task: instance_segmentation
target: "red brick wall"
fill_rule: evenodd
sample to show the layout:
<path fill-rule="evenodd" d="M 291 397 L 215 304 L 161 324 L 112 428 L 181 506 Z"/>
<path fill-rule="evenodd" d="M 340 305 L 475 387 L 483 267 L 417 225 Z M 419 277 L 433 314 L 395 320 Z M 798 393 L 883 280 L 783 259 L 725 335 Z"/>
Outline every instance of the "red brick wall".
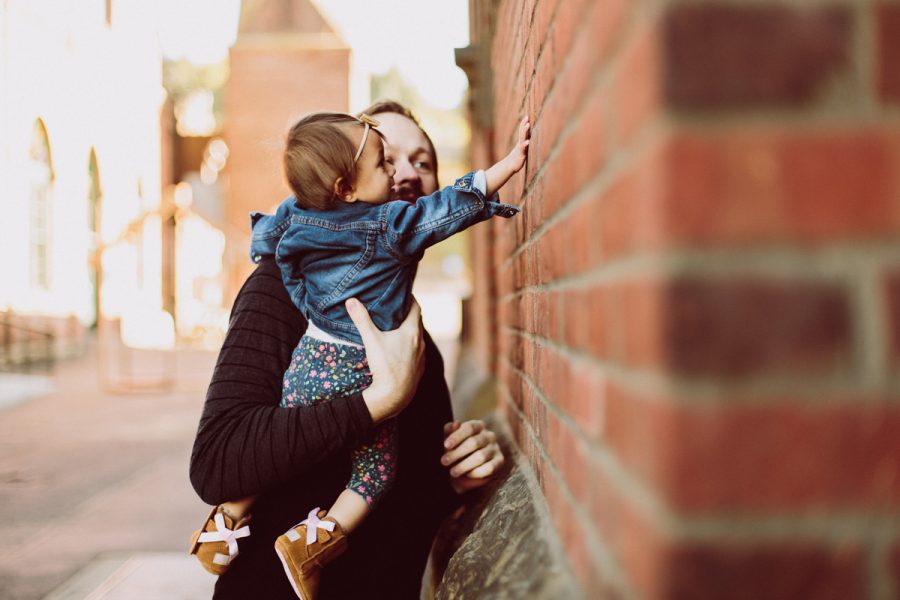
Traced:
<path fill-rule="evenodd" d="M 538 478 L 569 559 L 590 598 L 608 594 L 672 598 L 888 598 L 900 595 L 900 208 L 900 2 L 818 2 L 701 0 L 693 2 L 524 0 L 499 2 L 496 29 L 472 40 L 492 51 L 494 159 L 510 148 L 518 118 L 527 112 L 534 125 L 528 167 L 501 193 L 524 208 L 513 222 L 497 220 L 474 234 L 493 247 L 492 269 L 483 269 L 498 310 L 479 313 L 476 325 L 497 339 L 499 393 L 503 411 Z M 487 2 L 473 0 L 475 15 Z"/>

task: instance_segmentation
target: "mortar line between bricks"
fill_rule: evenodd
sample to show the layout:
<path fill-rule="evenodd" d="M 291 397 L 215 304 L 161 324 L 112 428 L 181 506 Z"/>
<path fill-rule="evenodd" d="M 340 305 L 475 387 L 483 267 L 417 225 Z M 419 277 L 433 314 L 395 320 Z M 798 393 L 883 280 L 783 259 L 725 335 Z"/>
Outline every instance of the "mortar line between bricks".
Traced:
<path fill-rule="evenodd" d="M 513 299 L 526 293 L 558 291 L 588 287 L 593 284 L 681 276 L 696 274 L 705 276 L 709 275 L 726 279 L 750 276 L 762 276 L 768 278 L 789 278 L 811 283 L 824 280 L 836 280 L 851 276 L 861 268 L 872 268 L 884 271 L 900 268 L 900 244 L 888 242 L 863 243 L 854 239 L 841 243 L 818 248 L 785 245 L 760 248 L 719 247 L 706 249 L 672 248 L 641 252 L 617 259 L 593 269 L 556 279 L 550 282 L 525 286 L 499 297 L 500 302 Z"/>
<path fill-rule="evenodd" d="M 593 563 L 600 566 L 604 576 L 611 580 L 618 589 L 626 593 L 628 598 L 636 598 L 637 596 L 630 582 L 623 576 L 624 570 L 618 563 L 614 553 L 609 549 L 593 526 L 593 522 L 589 515 L 585 515 L 583 509 L 571 493 L 565 480 L 530 423 L 522 411 L 510 400 L 508 391 L 504 389 L 503 393 L 507 396 L 507 406 L 513 410 L 518 418 L 527 429 L 533 447 L 537 449 L 550 472 L 550 476 L 554 477 L 570 508 L 577 518 L 580 525 L 589 533 L 586 537 L 591 557 Z M 549 520 L 549 509 L 546 514 Z"/>
<path fill-rule="evenodd" d="M 867 513 L 861 510 L 857 513 L 822 513 L 812 516 L 805 514 L 792 514 L 787 511 L 775 516 L 747 516 L 730 514 L 718 516 L 703 516 L 683 517 L 678 521 L 674 533 L 678 540 L 684 542 L 709 542 L 723 539 L 756 542 L 818 541 L 840 546 L 849 542 L 864 543 L 869 536 L 879 536 L 894 540 L 900 539 L 900 513 L 877 514 Z"/>
<path fill-rule="evenodd" d="M 862 543 L 866 536 L 880 536 L 893 540 L 900 540 L 900 512 L 865 512 L 864 508 L 857 512 L 833 512 L 813 515 L 784 512 L 778 515 L 752 515 L 728 514 L 684 515 L 671 508 L 664 497 L 655 493 L 620 462 L 611 449 L 602 446 L 594 448 L 592 453 L 610 477 L 618 486 L 616 493 L 637 500 L 643 513 L 659 525 L 672 541 L 685 543 L 730 540 L 752 542 L 818 541 L 841 545 L 849 541 Z M 553 413 L 572 431 L 581 436 L 582 430 L 535 386 L 528 375 L 514 366 L 504 357 L 509 368 L 521 376 L 544 406 Z M 546 450 L 540 446 L 543 455 Z M 518 413 L 522 413 L 511 403 Z"/>
<path fill-rule="evenodd" d="M 866 563 L 865 567 L 868 581 L 867 592 L 866 596 L 868 600 L 889 600 L 896 597 L 893 591 L 892 578 L 887 566 L 890 546 L 890 540 L 883 535 L 873 535 L 866 545 L 865 552 Z"/>
<path fill-rule="evenodd" d="M 768 375 L 739 382 L 713 378 L 708 376 L 693 378 L 656 371 L 636 368 L 600 359 L 586 352 L 573 349 L 555 340 L 509 326 L 503 326 L 500 330 L 524 338 L 561 355 L 573 364 L 586 364 L 629 391 L 641 394 L 647 401 L 691 409 L 754 408 L 792 407 L 797 408 L 874 408 L 883 407 L 893 409 L 900 406 L 900 386 L 895 382 L 883 389 L 871 390 L 845 379 L 811 376 L 805 379 Z M 787 403 L 784 396 L 790 396 L 791 400 Z"/>
<path fill-rule="evenodd" d="M 888 359 L 890 352 L 890 346 L 886 332 L 889 328 L 889 318 L 880 283 L 879 270 L 871 265 L 861 265 L 849 283 L 848 290 L 854 329 L 854 354 L 859 363 L 863 386 L 872 389 L 883 389 L 890 380 L 890 367 Z"/>

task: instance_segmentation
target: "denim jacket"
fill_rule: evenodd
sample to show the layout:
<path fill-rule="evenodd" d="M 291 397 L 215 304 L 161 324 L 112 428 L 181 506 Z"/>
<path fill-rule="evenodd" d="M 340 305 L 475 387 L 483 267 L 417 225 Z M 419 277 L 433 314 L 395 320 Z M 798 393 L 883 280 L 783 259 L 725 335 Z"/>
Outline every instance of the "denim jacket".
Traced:
<path fill-rule="evenodd" d="M 361 344 L 362 340 L 344 306 L 344 301 L 354 296 L 366 306 L 376 326 L 383 331 L 397 328 L 409 312 L 412 298 L 411 290 L 418 263 L 427 248 L 470 226 L 496 215 L 508 218 L 520 212 L 517 206 L 499 203 L 497 194 L 486 200 L 483 189 L 474 183 L 484 174 L 468 173 L 450 186 L 410 203 L 405 201 L 392 201 L 381 204 L 340 202 L 331 210 L 311 210 L 297 207 L 293 197 L 286 198 L 273 215 L 251 213 L 252 240 L 250 254 L 255 262 L 268 255 L 274 255 L 291 298 L 302 314 L 322 330 L 338 338 Z"/>

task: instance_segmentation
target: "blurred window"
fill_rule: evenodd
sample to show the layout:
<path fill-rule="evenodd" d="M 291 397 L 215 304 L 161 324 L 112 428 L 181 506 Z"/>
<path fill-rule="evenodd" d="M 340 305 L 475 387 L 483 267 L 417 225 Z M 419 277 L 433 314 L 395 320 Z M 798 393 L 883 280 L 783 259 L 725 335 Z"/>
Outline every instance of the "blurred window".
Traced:
<path fill-rule="evenodd" d="M 52 165 L 49 141 L 44 123 L 39 119 L 34 126 L 27 167 L 30 192 L 29 203 L 29 276 L 31 285 L 48 290 L 50 283 L 49 267 L 51 228 L 51 207 L 54 175 Z"/>

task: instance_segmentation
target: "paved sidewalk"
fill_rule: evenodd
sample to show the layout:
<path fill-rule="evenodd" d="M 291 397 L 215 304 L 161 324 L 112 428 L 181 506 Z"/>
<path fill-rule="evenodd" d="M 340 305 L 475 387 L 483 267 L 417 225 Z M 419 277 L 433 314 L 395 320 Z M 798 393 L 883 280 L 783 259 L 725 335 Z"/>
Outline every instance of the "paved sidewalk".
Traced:
<path fill-rule="evenodd" d="M 15 386 L 3 385 L 11 379 L 0 380 L 0 502 L 5 516 L 0 525 L 0 597 L 10 600 L 93 598 L 192 599 L 210 598 L 213 581 L 186 552 L 189 534 L 204 517 L 207 510 L 190 487 L 187 472 L 190 449 L 215 357 L 212 353 L 182 351 L 177 354 L 176 386 L 173 392 L 118 395 L 100 392 L 94 353 L 57 363 L 55 375 L 38 380 L 18 379 Z"/>
<path fill-rule="evenodd" d="M 195 495 L 188 482 L 188 460 L 216 353 L 177 351 L 175 359 L 162 362 L 176 366 L 174 391 L 163 393 L 117 394 L 100 391 L 96 352 L 59 362 L 53 375 L 5 377 L 0 380 L 0 502 L 5 517 L 0 523 L 0 596 L 5 600 L 197 600 L 210 598 L 215 579 L 186 554 L 188 538 L 208 511 Z M 457 346 L 456 340 L 439 340 L 449 377 L 453 375 Z"/>

